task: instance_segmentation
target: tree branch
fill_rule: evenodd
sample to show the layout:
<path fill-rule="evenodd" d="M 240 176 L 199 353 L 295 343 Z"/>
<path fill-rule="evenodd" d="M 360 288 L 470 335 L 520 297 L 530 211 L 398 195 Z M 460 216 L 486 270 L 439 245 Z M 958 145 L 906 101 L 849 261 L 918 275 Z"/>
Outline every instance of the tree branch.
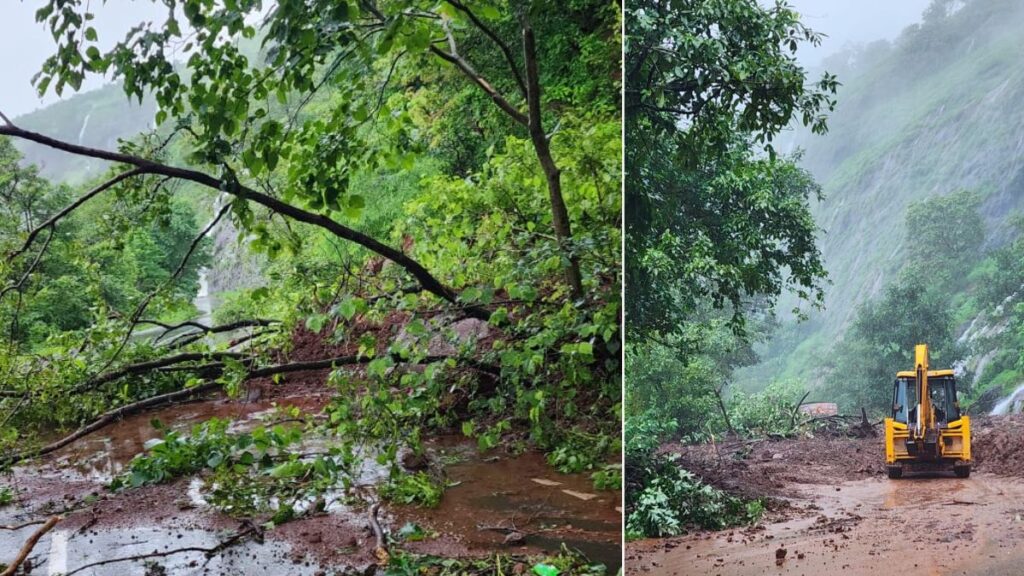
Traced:
<path fill-rule="evenodd" d="M 44 524 L 47 521 L 43 520 L 36 520 L 30 521 L 20 524 L 16 525 L 8 525 L 0 526 L 0 530 L 17 531 L 29 526 Z"/>
<path fill-rule="evenodd" d="M 453 64 L 458 68 L 490 97 L 500 109 L 521 125 L 528 126 L 529 122 L 528 117 L 516 108 L 473 68 L 471 64 L 458 54 L 455 40 L 446 24 L 445 30 L 451 52 L 446 52 L 434 45 L 430 45 L 431 52 L 448 62 Z"/>
<path fill-rule="evenodd" d="M 139 167 L 122 173 L 98 186 L 53 215 L 43 223 L 31 230 L 22 247 L 8 255 L 8 262 L 27 251 L 38 235 L 42 230 L 55 226 L 58 221 L 62 219 L 89 200 L 125 180 L 131 177 L 147 173 Z"/>
<path fill-rule="evenodd" d="M 209 559 L 218 553 L 240 541 L 244 538 L 259 531 L 256 526 L 250 524 L 244 529 L 239 531 L 212 547 L 189 546 L 160 552 L 155 552 L 130 556 L 99 560 L 78 567 L 64 575 L 71 576 L 86 569 L 108 564 L 165 557 L 188 552 L 201 552 Z"/>
<path fill-rule="evenodd" d="M 207 226 L 192 241 L 186 253 L 182 258 L 174 272 L 170 275 L 164 284 L 148 293 L 136 307 L 129 318 L 129 326 L 115 351 L 98 372 L 102 372 L 108 369 L 117 360 L 129 341 L 139 320 L 154 297 L 162 290 L 169 287 L 181 274 L 199 244 L 220 220 L 226 212 L 230 205 L 226 205 Z"/>
<path fill-rule="evenodd" d="M 164 338 L 170 333 L 179 329 L 189 327 L 196 328 L 200 334 L 213 334 L 227 332 L 247 327 L 264 327 L 271 326 L 280 322 L 279 320 L 259 319 L 253 319 L 249 320 L 241 320 L 217 326 L 209 326 L 193 321 L 187 321 L 176 324 L 168 324 L 153 320 L 139 320 L 136 324 L 144 324 L 153 325 L 164 328 L 164 332 L 153 341 L 158 342 Z"/>
<path fill-rule="evenodd" d="M 1 576 L 13 576 L 32 550 L 42 536 L 51 530 L 61 520 L 61 516 L 53 516 L 28 539 L 21 549 L 19 553 L 0 575 Z"/>
<path fill-rule="evenodd" d="M 17 283 L 8 286 L 0 291 L 0 300 L 8 293 L 13 290 L 20 291 L 31 274 L 39 264 L 53 238 L 54 232 L 54 228 L 50 227 L 46 240 L 33 261 L 26 270 Z M 16 316 L 13 320 L 12 321 L 16 320 Z M 13 335 L 13 327 L 12 332 Z"/>
<path fill-rule="evenodd" d="M 107 412 L 95 420 L 63 438 L 36 450 L 27 450 L 0 457 L 0 465 L 14 464 L 28 458 L 46 455 L 128 416 L 170 403 L 193 400 L 198 396 L 219 389 L 222 384 L 214 382 L 186 389 L 155 396 L 129 404 Z M 319 360 L 280 364 L 249 370 L 244 380 L 302 371 L 328 369 L 343 365 L 366 364 L 373 360 L 371 357 L 350 355 Z M 137 373 L 149 370 L 159 370 L 182 362 L 217 356 L 228 358 L 245 357 L 241 354 L 224 352 L 208 354 L 185 354 L 146 363 L 137 364 L 107 375 L 104 382 L 113 380 L 128 373 Z M 456 358 L 472 368 L 496 378 L 500 377 L 500 371 L 498 367 L 471 359 Z M 416 364 L 426 364 L 448 360 L 454 357 L 435 355 L 416 360 Z M 208 371 L 222 368 L 223 364 L 213 363 L 195 367 L 197 371 Z M 394 354 L 392 358 L 398 363 L 411 363 Z M 77 392 L 87 388 L 84 384 L 74 391 Z M 92 381 L 90 388 L 103 382 Z"/>
<path fill-rule="evenodd" d="M 102 385 L 112 382 L 129 375 L 138 374 L 165 367 L 183 363 L 204 360 L 241 359 L 249 358 L 246 354 L 231 352 L 211 352 L 207 353 L 185 353 L 150 361 L 132 364 L 111 372 L 106 373 L 79 385 L 70 392 L 76 394 L 92 390 Z"/>
<path fill-rule="evenodd" d="M 497 45 L 503 54 L 516 81 L 520 91 L 524 99 L 527 95 L 527 87 L 520 73 L 509 46 L 503 41 L 464 4 L 457 0 L 446 0 L 448 4 L 465 13 L 476 27 L 482 31 L 487 36 Z"/>
<path fill-rule="evenodd" d="M 457 305 L 457 294 L 432 275 L 425 267 L 399 250 L 384 244 L 374 238 L 339 223 L 324 215 L 304 210 L 234 181 L 222 181 L 205 173 L 190 169 L 171 166 L 129 154 L 98 149 L 69 143 L 11 125 L 0 126 L 0 136 L 10 136 L 30 141 L 73 154 L 131 165 L 143 169 L 147 172 L 193 182 L 243 199 L 250 200 L 273 211 L 298 221 L 322 228 L 339 237 L 353 242 L 390 260 L 404 269 L 415 278 L 425 290 L 446 301 Z M 473 317 L 486 320 L 490 315 L 486 309 L 478 306 L 464 306 L 465 312 Z"/>
<path fill-rule="evenodd" d="M 103 414 L 96 420 L 80 428 L 71 434 L 40 448 L 16 452 L 0 458 L 0 465 L 14 464 L 31 457 L 46 455 L 70 444 L 75 441 L 126 417 L 157 406 L 193 399 L 198 396 L 211 392 L 220 388 L 220 383 L 209 383 L 204 385 L 155 396 L 116 408 Z"/>

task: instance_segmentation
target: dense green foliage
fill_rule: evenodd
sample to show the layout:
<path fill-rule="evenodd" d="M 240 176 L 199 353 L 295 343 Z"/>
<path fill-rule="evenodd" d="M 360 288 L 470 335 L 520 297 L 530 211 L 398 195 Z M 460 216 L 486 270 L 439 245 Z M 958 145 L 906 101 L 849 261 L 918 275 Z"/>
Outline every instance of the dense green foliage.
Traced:
<path fill-rule="evenodd" d="M 719 529 L 732 525 L 755 522 L 763 513 L 763 503 L 758 500 L 745 501 L 701 482 L 691 473 L 679 467 L 671 454 L 656 453 L 660 442 L 675 432 L 676 422 L 659 418 L 651 413 L 628 419 L 625 431 L 627 440 L 625 449 L 626 481 L 626 537 L 630 539 L 679 535 L 692 528 Z"/>
<path fill-rule="evenodd" d="M 845 412 L 856 413 L 862 406 L 876 413 L 884 413 L 889 407 L 889 386 L 897 370 L 911 369 L 914 345 L 928 343 L 933 366 L 952 366 L 966 350 L 958 350 L 954 341 L 953 295 L 967 287 L 968 275 L 963 274 L 978 260 L 985 232 L 977 194 L 960 192 L 912 204 L 907 212 L 904 225 L 909 241 L 904 267 L 876 298 L 867 301 L 858 308 L 852 324 L 835 350 L 829 374 L 816 394 L 838 403 Z"/>
<path fill-rule="evenodd" d="M 63 333 L 81 331 L 93 325 L 97 317 L 129 315 L 134 307 L 148 294 L 160 288 L 179 266 L 200 226 L 190 204 L 164 198 L 164 205 L 153 207 L 141 218 L 133 218 L 132 213 L 142 208 L 138 200 L 123 195 L 88 205 L 52 230 L 43 230 L 40 235 L 47 248 L 34 273 L 22 280 L 28 268 L 26 262 L 7 262 L 0 270 L 20 290 L 6 290 L 0 306 L 0 319 L 10 342 L 26 350 L 45 348 L 47 339 L 58 339 Z M 73 198 L 74 190 L 64 186 L 55 186 L 39 176 L 35 167 L 20 167 L 21 156 L 7 138 L 0 138 L 0 208 L 3 212 L 3 222 L 0 226 L 0 249 L 8 255 L 22 249 L 28 232 L 44 223 Z M 209 245 L 203 242 L 151 312 L 153 318 L 176 314 L 179 309 L 191 309 L 189 301 L 197 289 L 198 269 L 209 261 Z"/>
<path fill-rule="evenodd" d="M 782 1 L 766 6 L 753 0 L 679 0 L 634 2 L 627 5 L 625 121 L 627 175 L 625 184 L 627 325 L 626 374 L 627 422 L 626 501 L 627 529 L 631 537 L 678 534 L 692 526 L 717 528 L 758 518 L 760 502 L 745 502 L 704 484 L 654 449 L 662 438 L 673 437 L 696 442 L 727 433 L 760 434 L 792 430 L 795 386 L 749 398 L 730 398 L 726 388 L 735 369 L 755 362 L 752 346 L 772 326 L 775 300 L 789 289 L 814 306 L 820 302 L 825 273 L 814 237 L 818 231 L 808 204 L 820 198 L 820 189 L 809 173 L 797 166 L 799 156 L 780 158 L 771 142 L 793 120 L 824 134 L 838 81 L 827 72 L 813 85 L 795 57 L 800 43 L 818 44 L 819 35 L 803 26 L 796 12 Z"/>
<path fill-rule="evenodd" d="M 806 85 L 807 73 L 794 59 L 798 43 L 820 40 L 783 1 L 766 8 L 751 0 L 682 0 L 667 2 L 634 2 L 627 7 L 625 128 L 627 141 L 626 209 L 628 214 L 626 236 L 627 328 L 638 333 L 675 330 L 702 301 L 731 306 L 737 322 L 742 321 L 743 299 L 755 296 L 773 299 L 789 286 L 814 303 L 820 298 L 820 282 L 824 273 L 814 241 L 815 226 L 806 204 L 818 195 L 817 184 L 791 160 L 777 158 L 770 144 L 773 136 L 797 117 L 818 132 L 825 131 L 824 113 L 834 104 L 830 97 L 837 83 L 828 73 L 814 86 Z M 765 158 L 757 154 L 763 147 L 771 153 Z"/>
<path fill-rule="evenodd" d="M 797 379 L 811 389 L 811 399 L 837 402 L 844 413 L 857 413 L 861 407 L 878 416 L 889 413 L 890 386 L 896 371 L 910 369 L 915 344 L 928 343 L 933 367 L 964 367 L 960 383 L 961 404 L 970 406 L 990 388 L 997 395 L 984 401 L 981 410 L 990 409 L 994 401 L 1020 382 L 1020 322 L 1019 291 L 1024 282 L 1020 239 L 998 248 L 985 249 L 986 231 L 977 193 L 962 191 L 911 204 L 904 218 L 909 241 L 903 267 L 881 292 L 858 306 L 848 329 L 826 358 L 814 366 L 822 376 L 816 386 L 808 382 L 811 372 Z"/>
<path fill-rule="evenodd" d="M 121 243 L 135 273 L 116 315 L 106 313 L 114 304 L 96 305 L 82 326 L 64 334 L 43 326 L 42 374 L 23 368 L 17 397 L 0 396 L 0 409 L 17 417 L 2 424 L 4 461 L 30 456 L 42 440 L 33 427 L 70 431 L 109 410 L 135 406 L 160 395 L 219 389 L 238 396 L 251 385 L 274 386 L 293 378 L 321 378 L 334 396 L 315 423 L 232 432 L 224 421 L 212 420 L 187 431 L 170 427 L 113 484 L 121 490 L 196 475 L 208 502 L 224 512 L 276 524 L 321 511 L 329 499 L 366 500 L 368 495 L 402 504 L 437 506 L 447 486 L 442 473 L 405 470 L 400 454 L 423 455 L 429 436 L 462 432 L 484 450 L 543 450 L 558 471 L 591 474 L 596 488 L 614 490 L 620 487 L 620 214 L 619 10 L 616 3 L 596 0 L 521 3 L 341 2 L 220 3 L 190 1 L 172 3 L 167 22 L 134 28 L 123 41 L 102 54 L 87 2 L 46 2 L 36 18 L 58 34 L 56 51 L 36 80 L 39 91 L 76 89 L 84 74 L 110 74 L 130 99 L 152 102 L 155 128 L 118 144 L 122 157 L 104 176 L 119 180 L 57 225 L 59 232 L 87 214 L 105 226 L 92 244 Z M 219 299 L 208 334 L 132 337 L 139 320 L 188 321 L 200 265 L 223 278 L 239 252 L 258 263 L 257 283 L 240 283 Z M 488 565 L 399 556 L 391 567 L 395 574 L 435 565 L 456 572 Z M 566 573 L 603 573 L 567 553 L 545 561 Z M 211 237 L 187 254 L 199 227 L 187 216 L 222 217 Z M 376 489 L 354 488 L 361 464 L 384 470 Z M 4 278 L 12 283 L 43 245 L 38 238 Z M 53 210 L 84 198 L 86 188 L 62 189 Z M 327 361 L 320 372 L 281 369 L 299 361 Z M 314 436 L 326 446 L 310 456 L 304 442 Z M 217 331 L 217 324 L 251 322 L 244 330 Z M 29 229 L 11 231 L 11 243 L 24 242 Z M 176 283 L 168 280 L 180 260 L 187 264 Z M 19 366 L 26 356 L 9 355 L 5 360 Z M 0 126 L 14 136 L 26 136 L 14 126 Z M 54 284 L 40 275 L 40 289 Z"/>

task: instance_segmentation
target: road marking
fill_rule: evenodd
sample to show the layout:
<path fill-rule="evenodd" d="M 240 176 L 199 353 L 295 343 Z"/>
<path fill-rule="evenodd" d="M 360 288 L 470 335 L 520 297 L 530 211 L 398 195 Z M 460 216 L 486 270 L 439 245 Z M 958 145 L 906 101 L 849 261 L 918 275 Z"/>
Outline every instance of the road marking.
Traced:
<path fill-rule="evenodd" d="M 48 576 L 55 576 L 59 574 L 63 574 L 67 572 L 67 554 L 68 532 L 63 530 L 52 532 L 51 538 L 50 551 L 47 564 Z"/>

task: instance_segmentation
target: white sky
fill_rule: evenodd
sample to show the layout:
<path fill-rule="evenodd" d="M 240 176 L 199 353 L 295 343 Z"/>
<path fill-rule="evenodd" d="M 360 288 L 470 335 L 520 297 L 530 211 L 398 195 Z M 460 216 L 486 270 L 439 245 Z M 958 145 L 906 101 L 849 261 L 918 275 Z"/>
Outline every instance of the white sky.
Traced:
<path fill-rule="evenodd" d="M 801 59 L 808 65 L 815 65 L 824 57 L 842 48 L 849 43 L 862 43 L 884 38 L 892 39 L 906 26 L 917 21 L 931 0 L 790 0 L 809 26 L 828 35 L 821 47 L 814 49 L 809 46 L 801 47 Z M 43 0 L 0 0 L 3 6 L 0 10 L 0 110 L 13 117 L 36 109 L 58 99 L 51 93 L 43 101 L 38 98 L 30 80 L 53 50 L 53 40 L 46 28 L 34 20 L 34 12 L 44 4 Z M 94 22 L 102 46 L 106 47 L 121 39 L 130 27 L 141 21 L 163 19 L 166 9 L 162 4 L 148 0 L 91 0 L 97 16 Z M 82 89 L 96 88 L 103 83 L 101 78 L 89 78 Z"/>
<path fill-rule="evenodd" d="M 44 24 L 36 23 L 34 16 L 37 9 L 46 3 L 41 0 L 0 0 L 0 110 L 12 117 L 31 111 L 57 100 L 51 91 L 42 102 L 30 82 L 33 75 L 38 72 L 44 60 L 52 54 L 54 47 L 53 37 Z M 121 40 L 131 27 L 145 20 L 163 21 L 167 8 L 150 0 L 92 0 L 92 9 L 97 15 L 93 25 L 97 30 L 101 47 L 108 47 Z M 89 78 L 83 85 L 83 90 L 99 87 L 105 82 L 99 78 Z M 69 89 L 64 95 L 69 97 L 72 93 Z"/>
<path fill-rule="evenodd" d="M 811 28 L 828 36 L 817 49 L 807 45 L 802 46 L 798 54 L 805 64 L 813 66 L 829 55 L 849 44 L 859 44 L 881 39 L 894 39 L 906 26 L 921 21 L 921 16 L 932 0 L 788 0 L 801 15 L 803 23 Z"/>

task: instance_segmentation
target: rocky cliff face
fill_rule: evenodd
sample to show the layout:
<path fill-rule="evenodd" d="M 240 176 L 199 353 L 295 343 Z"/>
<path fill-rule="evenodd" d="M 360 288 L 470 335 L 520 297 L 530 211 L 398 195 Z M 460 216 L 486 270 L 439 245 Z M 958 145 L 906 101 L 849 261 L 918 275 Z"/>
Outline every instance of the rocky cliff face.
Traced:
<path fill-rule="evenodd" d="M 915 201 L 967 189 L 980 194 L 987 228 L 986 249 L 1004 245 L 1016 235 L 1011 218 L 1024 209 L 1024 62 L 1018 31 L 1024 23 L 1024 3 L 1000 0 L 951 3 L 947 11 L 930 14 L 922 25 L 909 28 L 893 43 L 880 42 L 832 57 L 824 66 L 842 81 L 837 111 L 830 117 L 830 134 L 818 137 L 797 129 L 777 144 L 783 152 L 803 151 L 802 164 L 822 183 L 825 199 L 812 208 L 822 230 L 819 241 L 832 284 L 828 287 L 824 312 L 811 312 L 812 321 L 787 333 L 790 339 L 796 331 L 816 348 L 828 347 L 842 336 L 859 304 L 881 292 L 904 263 L 906 247 L 915 240 L 913 230 L 904 229 L 905 210 Z M 958 329 L 964 342 L 971 344 L 969 370 L 979 372 L 998 360 L 992 337 L 1005 323 L 1002 313 L 989 309 Z M 776 375 L 794 372 L 794 363 L 806 368 L 810 354 L 791 354 L 788 358 L 773 357 L 761 367 Z M 797 302 L 791 298 L 780 303 L 779 311 L 790 310 Z"/>
<path fill-rule="evenodd" d="M 1024 207 L 1024 106 L 1024 58 L 1015 29 L 1024 22 L 1024 5 L 1000 1 L 998 10 L 977 0 L 948 17 L 906 31 L 893 45 L 876 44 L 832 58 L 825 66 L 840 75 L 839 106 L 830 120 L 831 133 L 821 138 L 798 131 L 782 144 L 785 150 L 804 150 L 803 164 L 822 184 L 826 199 L 813 208 L 822 231 L 820 242 L 833 283 L 827 294 L 827 331 L 838 333 L 857 304 L 878 292 L 901 264 L 902 248 L 913 239 L 913 231 L 901 229 L 906 208 L 915 201 L 968 188 L 984 195 L 983 211 L 989 225 L 989 244 L 1003 244 L 1013 232 L 1006 218 Z"/>
<path fill-rule="evenodd" d="M 37 131 L 58 139 L 100 149 L 117 150 L 118 140 L 130 138 L 148 129 L 154 116 L 155 108 L 151 101 L 128 102 L 119 85 L 109 85 L 96 90 L 76 95 L 15 119 L 16 123 L 26 129 Z M 109 166 L 106 162 L 75 156 L 32 143 L 19 141 L 15 144 L 25 156 L 25 162 L 39 166 L 41 174 L 48 179 L 73 184 L 82 183 L 101 174 Z"/>

